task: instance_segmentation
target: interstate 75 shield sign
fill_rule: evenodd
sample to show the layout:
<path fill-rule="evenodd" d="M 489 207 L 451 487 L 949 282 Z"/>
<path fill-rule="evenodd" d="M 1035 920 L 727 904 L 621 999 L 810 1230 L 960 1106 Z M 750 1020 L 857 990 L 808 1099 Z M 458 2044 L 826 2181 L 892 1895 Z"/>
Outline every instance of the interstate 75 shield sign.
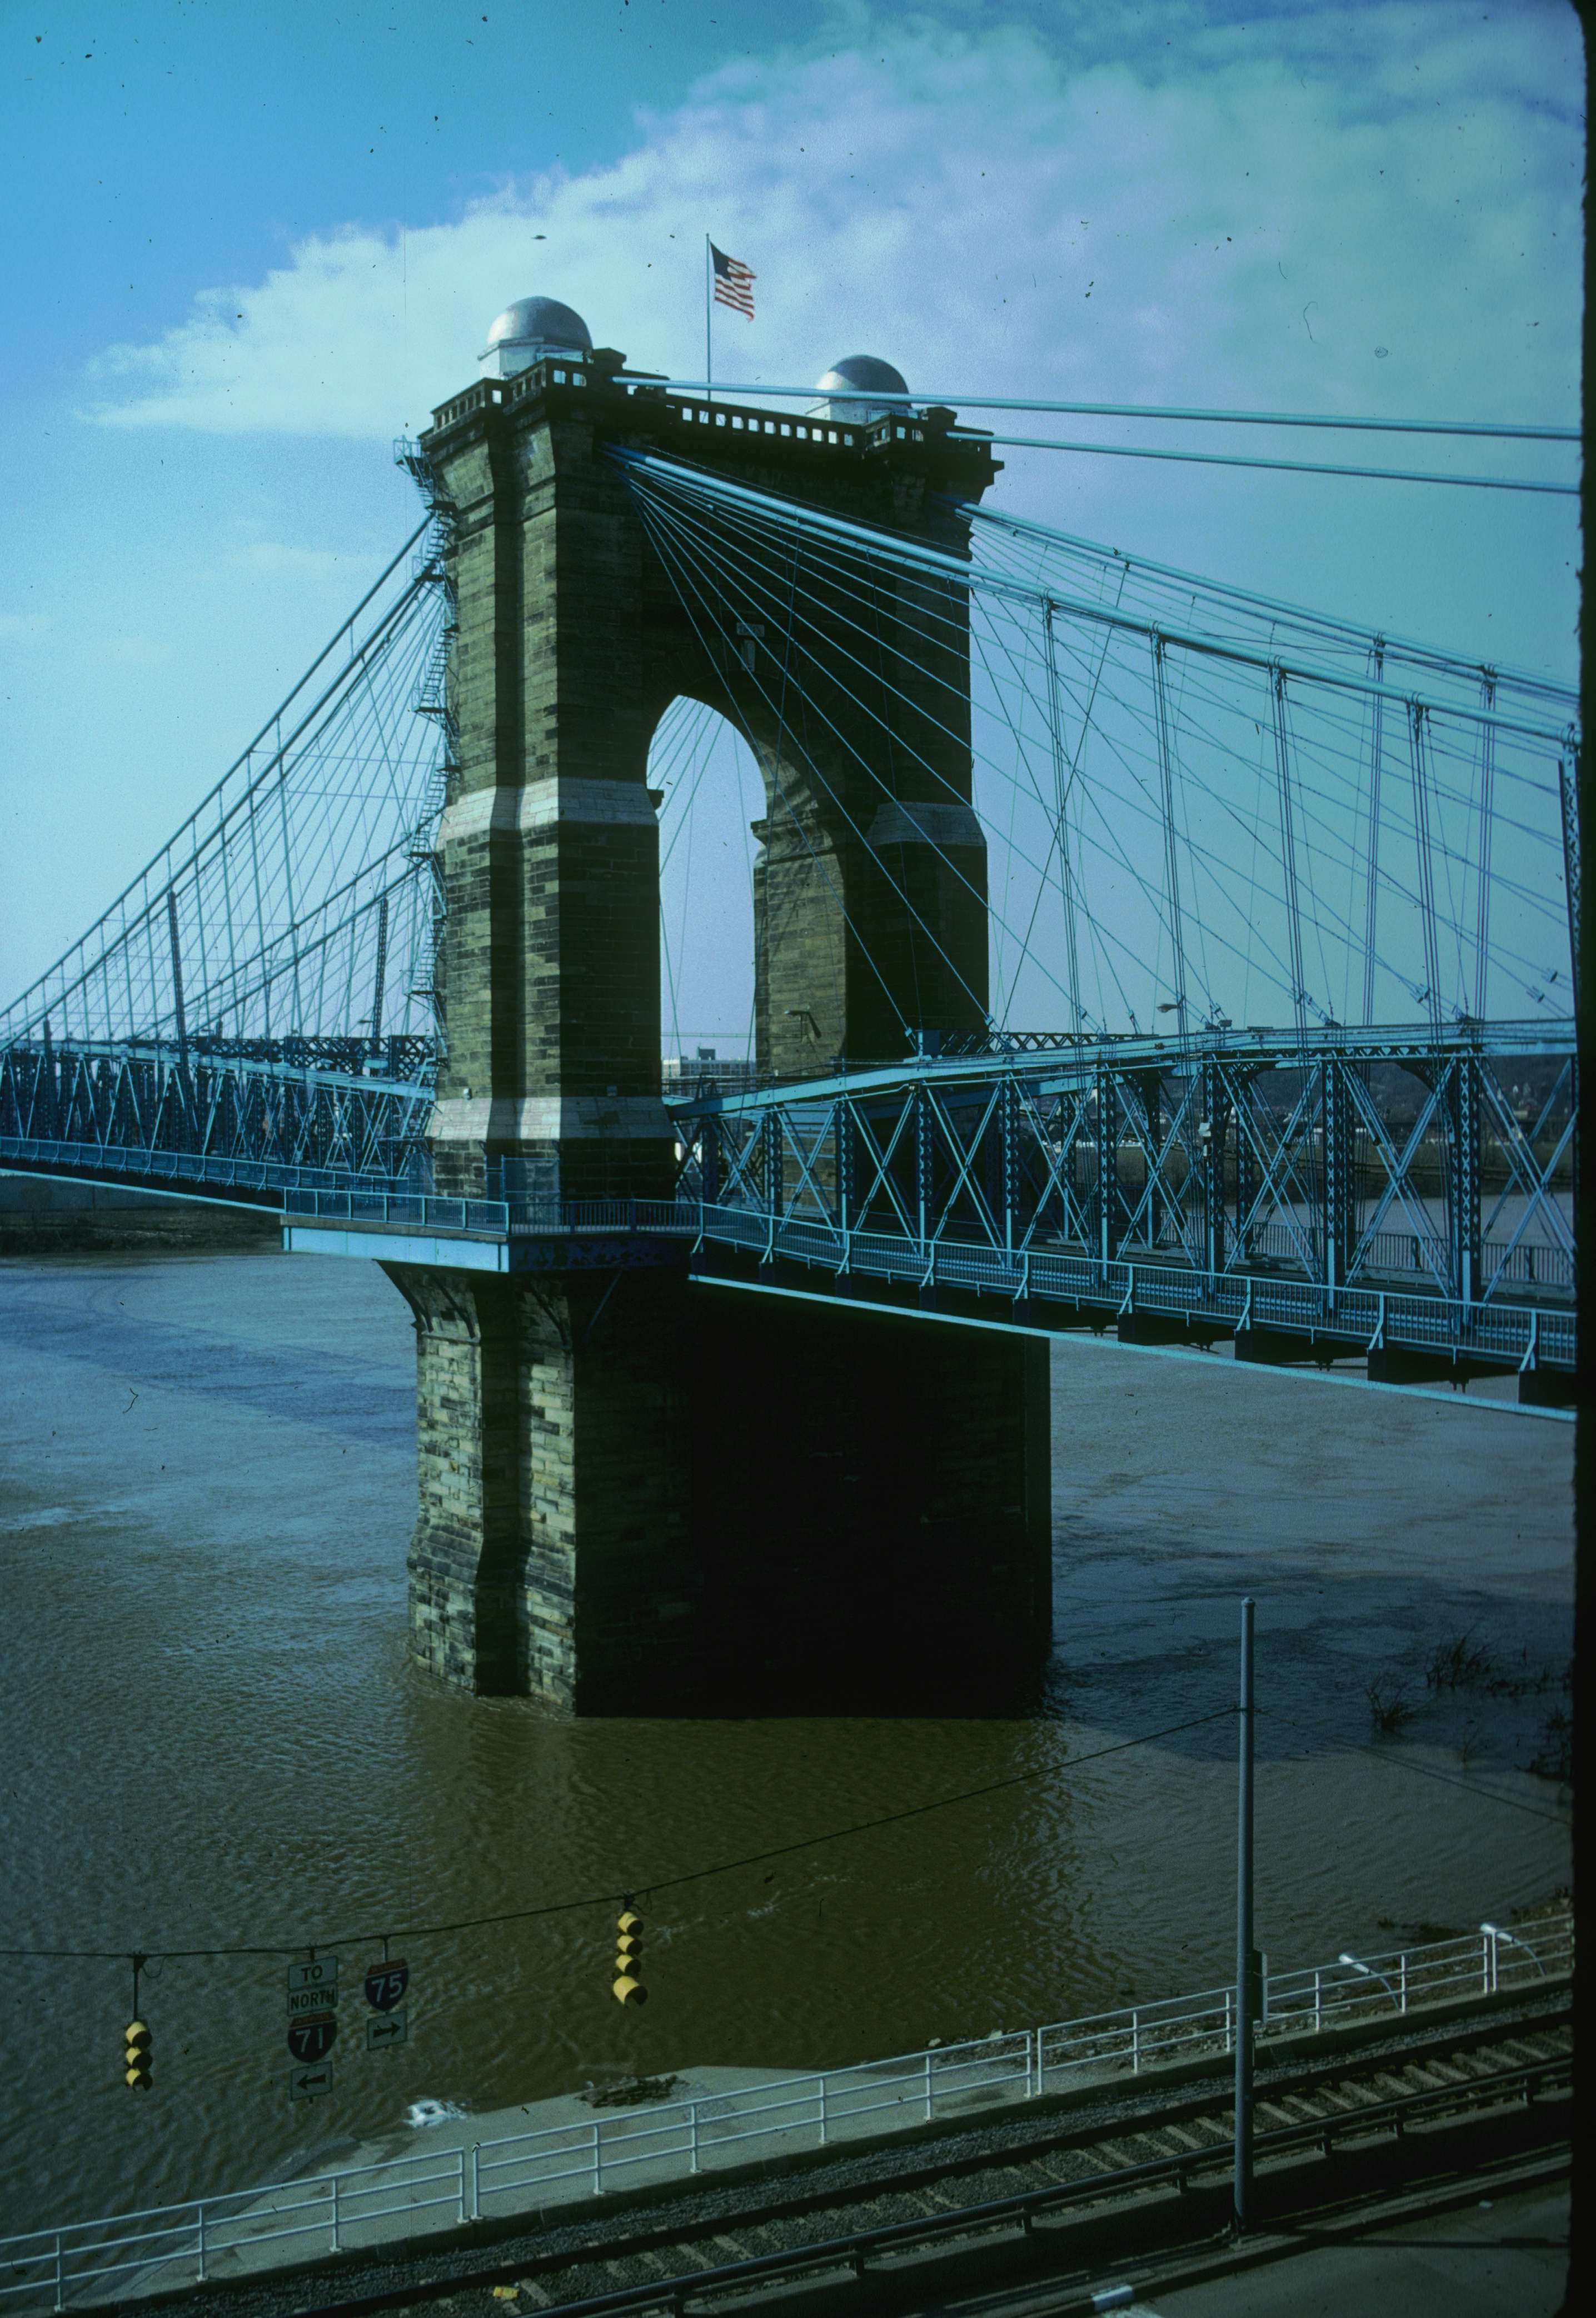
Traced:
<path fill-rule="evenodd" d="M 408 1986 L 408 1966 L 404 1959 L 373 1964 L 367 1969 L 363 1984 L 366 1999 L 372 2008 L 381 2013 L 390 2013 L 400 2003 Z"/>
<path fill-rule="evenodd" d="M 300 2063 L 309 2064 L 321 2061 L 331 2049 L 337 2034 L 337 2016 L 328 2011 L 300 2016 L 290 2020 L 287 2032 L 288 2047 L 293 2058 Z"/>

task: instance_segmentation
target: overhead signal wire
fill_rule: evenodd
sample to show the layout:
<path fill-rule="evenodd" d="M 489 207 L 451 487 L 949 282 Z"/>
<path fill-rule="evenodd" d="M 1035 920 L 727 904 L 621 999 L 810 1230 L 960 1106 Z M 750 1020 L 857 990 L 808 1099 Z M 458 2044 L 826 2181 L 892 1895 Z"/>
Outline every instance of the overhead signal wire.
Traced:
<path fill-rule="evenodd" d="M 1328 463 L 1310 463 L 1242 455 L 1047 438 L 981 434 L 975 437 L 952 431 L 944 440 L 987 443 L 996 447 L 1024 447 L 1080 454 L 1102 455 L 1362 480 L 1388 481 L 1410 484 L 1441 485 L 1579 498 L 1581 486 L 1510 478 L 1450 474 L 1431 471 L 1398 471 Z"/>
<path fill-rule="evenodd" d="M 912 394 L 872 389 L 837 394 L 830 399 L 901 406 L 907 415 L 917 415 L 928 406 L 1025 410 L 1070 415 L 1143 418 L 1161 421 L 1245 424 L 1350 431 L 1444 435 L 1499 439 L 1579 442 L 1581 429 L 1523 422 L 1467 422 L 1327 414 L 1294 414 L 1196 407 L 1174 407 L 918 391 Z M 813 400 L 817 387 L 649 379 L 643 382 L 665 391 L 713 391 L 723 396 L 762 395 Z"/>
<path fill-rule="evenodd" d="M 625 1886 L 569 1899 L 434 1923 L 379 1927 L 375 1929 L 266 1943 L 151 1948 L 141 1952 L 168 1962 L 236 1956 L 291 1956 L 304 1952 L 325 1953 L 382 1938 L 413 1941 L 567 1914 L 679 1888 L 913 1820 L 1051 1777 L 1064 1776 L 1097 1762 L 1233 1717 L 1238 1709 L 1231 1703 L 1080 1755 L 1066 1756 L 973 1787 L 725 1860 L 656 1877 L 634 1877 Z M 130 1951 L 125 1948 L 74 1949 L 0 1945 L 0 1956 L 58 1961 L 124 1961 Z"/>
<path fill-rule="evenodd" d="M 1459 1789 L 1476 1798 L 1542 1819 L 1566 1831 L 1571 1828 L 1571 1818 L 1481 1787 L 1471 1781 L 1411 1760 L 1399 1750 L 1378 1747 L 1366 1741 L 1352 1741 L 1352 1749 L 1384 1764 Z M 1311 1736 L 1305 1725 L 1276 1710 L 1260 1707 L 1254 1710 L 1307 1737 Z"/>

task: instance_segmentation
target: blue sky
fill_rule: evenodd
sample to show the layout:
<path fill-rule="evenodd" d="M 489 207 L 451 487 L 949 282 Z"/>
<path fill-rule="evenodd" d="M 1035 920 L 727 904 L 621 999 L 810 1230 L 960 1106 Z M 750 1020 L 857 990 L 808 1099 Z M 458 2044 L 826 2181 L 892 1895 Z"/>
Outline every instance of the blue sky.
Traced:
<path fill-rule="evenodd" d="M 390 466 L 390 442 L 470 379 L 492 313 L 532 289 L 566 298 L 642 366 L 695 376 L 702 348 L 702 237 L 706 229 L 759 273 L 759 319 L 722 319 L 716 367 L 729 377 L 811 378 L 845 351 L 888 355 L 919 388 L 1565 422 L 1577 417 L 1583 63 L 1577 20 L 1560 0 L 1339 8 L 961 4 L 883 8 L 797 0 L 579 0 L 253 7 L 242 0 L 2 1 L 0 146 L 10 166 L 0 475 L 12 547 L 0 584 L 0 979 L 8 995 L 78 932 L 255 729 L 415 520 L 412 487 Z M 1011 453 L 1001 502 L 1094 537 L 1493 658 L 1573 674 L 1578 547 L 1573 502 Z M 1569 454 L 1367 437 L 1345 454 L 1389 463 L 1573 476 Z M 1104 439 L 1180 441 L 1120 425 Z"/>

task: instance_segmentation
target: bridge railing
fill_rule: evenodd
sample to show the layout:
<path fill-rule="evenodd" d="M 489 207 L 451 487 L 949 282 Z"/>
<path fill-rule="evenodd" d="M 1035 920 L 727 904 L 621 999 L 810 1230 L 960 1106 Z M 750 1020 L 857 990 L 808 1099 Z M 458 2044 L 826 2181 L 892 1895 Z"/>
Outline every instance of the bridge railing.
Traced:
<path fill-rule="evenodd" d="M 282 1161 L 174 1150 L 147 1150 L 61 1142 L 42 1138 L 0 1136 L 0 1165 L 90 1181 L 106 1177 L 131 1181 L 144 1188 L 181 1193 L 192 1190 L 217 1199 L 232 1190 L 263 1195 L 254 1203 L 273 1208 L 346 1190 L 352 1181 L 347 1171 Z"/>
<path fill-rule="evenodd" d="M 1187 2063 L 1222 2062 L 1236 2035 L 1235 1989 L 1227 1983 L 1194 1993 L 851 2066 L 776 2078 L 720 2094 L 687 2098 L 0 2239 L 0 2306 L 63 2310 L 247 2275 L 470 2222 L 746 2164 L 769 2154 L 826 2147 Z M 1572 1977 L 1575 1926 L 1570 1911 L 1507 1929 L 1493 1927 L 1421 1945 L 1263 1975 L 1260 2042 L 1311 2037 L 1445 2004 L 1525 1995 Z"/>
<path fill-rule="evenodd" d="M 1323 1341 L 1343 1357 L 1385 1346 L 1475 1358 L 1501 1369 L 1574 1363 L 1576 1323 L 1571 1308 L 1480 1301 L 1465 1305 L 1439 1292 L 1333 1289 L 1305 1278 L 1240 1271 L 1215 1274 L 1179 1261 L 1100 1257 L 1046 1246 L 1010 1249 L 950 1238 L 925 1240 L 873 1230 L 851 1230 L 815 1218 L 778 1218 L 757 1207 L 708 1202 L 687 1207 L 705 1240 L 831 1272 L 1006 1298 L 1015 1304 L 1035 1298 L 1102 1315 L 1104 1325 L 1141 1313 L 1196 1326 L 1212 1321 L 1215 1334 L 1262 1329 Z"/>

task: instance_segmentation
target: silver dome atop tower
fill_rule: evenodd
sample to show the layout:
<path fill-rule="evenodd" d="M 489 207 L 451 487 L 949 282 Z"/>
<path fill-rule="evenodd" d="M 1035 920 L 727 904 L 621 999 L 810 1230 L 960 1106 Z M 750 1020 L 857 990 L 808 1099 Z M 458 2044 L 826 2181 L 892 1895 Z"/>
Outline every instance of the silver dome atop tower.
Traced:
<path fill-rule="evenodd" d="M 859 424 L 906 409 L 906 404 L 871 399 L 882 395 L 906 396 L 909 391 L 902 374 L 890 362 L 867 355 L 853 355 L 836 363 L 817 383 L 817 391 L 829 399 L 813 406 L 813 415 Z"/>
<path fill-rule="evenodd" d="M 586 323 L 573 309 L 553 299 L 531 295 L 514 301 L 492 323 L 480 360 L 486 376 L 508 377 L 551 354 L 580 357 L 592 354 L 592 341 Z"/>

